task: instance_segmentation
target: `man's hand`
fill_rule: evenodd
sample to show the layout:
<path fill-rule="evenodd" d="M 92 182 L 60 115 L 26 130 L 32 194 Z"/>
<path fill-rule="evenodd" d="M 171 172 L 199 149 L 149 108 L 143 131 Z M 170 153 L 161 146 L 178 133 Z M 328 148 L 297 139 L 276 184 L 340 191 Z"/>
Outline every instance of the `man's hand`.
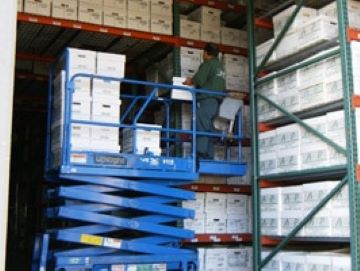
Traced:
<path fill-rule="evenodd" d="M 187 77 L 185 81 L 184 80 L 183 85 L 193 86 L 191 85 L 193 85 L 192 78 L 191 77 Z"/>

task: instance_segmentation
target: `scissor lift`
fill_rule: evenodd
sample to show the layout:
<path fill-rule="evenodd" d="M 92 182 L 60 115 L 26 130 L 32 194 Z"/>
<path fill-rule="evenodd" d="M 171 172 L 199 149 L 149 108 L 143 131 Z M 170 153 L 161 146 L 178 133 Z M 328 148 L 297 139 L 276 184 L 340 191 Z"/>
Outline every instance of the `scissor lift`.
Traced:
<path fill-rule="evenodd" d="M 52 134 L 51 130 L 53 98 L 52 74 L 50 75 L 46 164 L 46 176 L 52 188 L 48 189 L 46 197 L 48 205 L 45 215 L 48 221 L 45 233 L 37 237 L 34 245 L 33 271 L 56 270 L 82 271 L 93 270 L 101 271 L 136 270 L 197 270 L 197 254 L 192 250 L 180 248 L 181 240 L 195 238 L 192 231 L 176 227 L 176 223 L 180 220 L 194 217 L 194 211 L 176 206 L 179 201 L 195 199 L 195 193 L 174 187 L 197 180 L 199 175 L 197 167 L 195 151 L 196 147 L 196 123 L 193 117 L 193 130 L 182 130 L 170 128 L 169 115 L 170 99 L 156 97 L 158 89 L 179 89 L 189 91 L 193 94 L 192 110 L 195 117 L 196 111 L 196 90 L 185 87 L 85 74 L 77 74 L 71 78 L 66 71 L 64 120 L 62 133 L 61 158 L 58 165 L 54 166 L 51 150 Z M 149 153 L 142 154 L 130 153 L 112 153 L 92 151 L 80 151 L 71 149 L 71 124 L 79 124 L 136 129 L 156 129 L 158 128 L 139 125 L 138 121 L 151 102 L 159 102 L 164 104 L 166 109 L 166 128 L 159 128 L 164 135 L 166 153 L 160 157 Z M 151 93 L 146 96 L 128 96 L 132 101 L 117 124 L 73 119 L 71 107 L 74 89 L 74 80 L 78 77 L 97 78 L 151 87 Z M 200 161 L 200 168 L 203 172 L 230 175 L 244 175 L 246 167 L 242 162 L 226 162 Z M 189 134 L 192 145 L 192 157 L 174 157 L 169 150 L 172 135 L 181 134 Z M 130 124 L 125 124 L 125 119 L 138 102 L 142 103 Z M 209 136 L 225 137 L 220 134 L 209 133 Z"/>

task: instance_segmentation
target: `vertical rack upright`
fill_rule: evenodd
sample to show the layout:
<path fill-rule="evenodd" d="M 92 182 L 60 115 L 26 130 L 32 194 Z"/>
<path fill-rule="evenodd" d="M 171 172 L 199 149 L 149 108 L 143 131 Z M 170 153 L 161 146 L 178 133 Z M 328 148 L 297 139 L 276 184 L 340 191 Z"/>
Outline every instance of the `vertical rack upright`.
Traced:
<path fill-rule="evenodd" d="M 349 186 L 350 231 L 350 242 L 352 269 L 354 271 L 360 270 L 360 263 L 359 252 L 360 250 L 358 237 L 360 224 L 359 185 L 356 174 L 357 156 L 357 139 L 355 121 L 355 114 L 352 102 L 354 89 L 353 82 L 353 75 L 349 34 L 348 9 L 346 0 L 336 0 L 337 4 L 340 50 L 334 50 L 326 55 L 318 57 L 286 71 L 289 72 L 325 59 L 339 53 L 341 57 L 341 63 L 343 94 L 343 107 L 345 112 L 346 142 L 346 151 L 330 140 L 307 126 L 302 120 L 267 98 L 256 92 L 255 87 L 261 80 L 257 76 L 263 69 L 272 54 L 293 22 L 300 9 L 304 4 L 304 1 L 298 1 L 297 7 L 290 17 L 261 63 L 258 68 L 256 64 L 256 48 L 254 6 L 253 1 L 249 0 L 247 3 L 247 24 L 249 48 L 249 70 L 252 130 L 253 164 L 253 187 L 252 191 L 253 199 L 253 270 L 259 271 L 282 249 L 287 245 L 290 240 L 347 182 Z M 263 178 L 259 172 L 259 153 L 258 138 L 259 132 L 257 112 L 257 100 L 262 99 L 280 111 L 287 117 L 309 131 L 332 147 L 346 154 L 347 160 L 347 166 L 343 169 L 328 167 L 328 171 L 344 170 L 342 181 L 292 230 L 275 248 L 265 259 L 261 260 L 262 239 L 261 234 L 260 215 L 260 183 Z M 304 173 L 309 175 L 319 173 L 319 171 L 313 170 L 303 170 L 298 174 Z M 326 176 L 326 168 L 322 168 L 321 171 Z M 278 74 L 270 77 L 275 78 L 282 74 Z M 275 180 L 277 176 L 272 176 Z"/>

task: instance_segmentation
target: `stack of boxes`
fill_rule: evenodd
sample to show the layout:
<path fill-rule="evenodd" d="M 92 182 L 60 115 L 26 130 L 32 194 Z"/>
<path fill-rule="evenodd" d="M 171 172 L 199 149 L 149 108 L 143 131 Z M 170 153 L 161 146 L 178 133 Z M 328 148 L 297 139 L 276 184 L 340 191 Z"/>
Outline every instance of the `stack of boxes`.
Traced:
<path fill-rule="evenodd" d="M 339 152 L 329 145 L 321 140 L 309 131 L 297 124 L 293 124 L 284 126 L 271 131 L 260 133 L 259 137 L 260 167 L 260 174 L 265 175 L 300 170 L 311 169 L 338 165 L 342 165 L 346 163 L 346 159 L 345 155 Z M 341 147 L 346 148 L 345 139 L 345 126 L 344 111 L 334 111 L 321 116 L 305 120 L 304 122 L 311 127 L 336 143 Z"/>
<path fill-rule="evenodd" d="M 226 75 L 226 90 L 234 90 L 248 92 L 248 62 L 246 57 L 238 55 L 224 54 L 222 59 L 224 68 Z"/>
<path fill-rule="evenodd" d="M 104 7 L 103 8 L 103 24 L 106 26 L 116 27 L 123 28 L 127 28 L 127 0 L 103 0 Z"/>
<path fill-rule="evenodd" d="M 96 0 L 92 1 L 86 0 L 80 0 L 78 3 L 78 20 L 82 22 L 97 24 L 101 25 L 103 20 L 103 0 Z"/>
<path fill-rule="evenodd" d="M 148 32 L 149 30 L 150 32 L 150 0 L 128 0 L 128 28 L 131 29 Z"/>
<path fill-rule="evenodd" d="M 250 197 L 246 195 L 234 194 L 208 193 L 196 193 L 196 201 L 185 201 L 182 206 L 185 208 L 195 209 L 195 219 L 186 219 L 184 222 L 184 228 L 190 229 L 195 231 L 195 233 L 202 234 L 206 233 L 211 234 L 223 234 L 227 233 L 232 234 L 249 233 L 249 222 L 251 218 L 250 203 Z"/>
<path fill-rule="evenodd" d="M 77 15 L 78 1 L 76 0 L 62 0 L 60 1 L 53 1 L 51 11 L 51 16 L 55 18 L 58 18 L 70 20 L 77 20 Z"/>
<path fill-rule="evenodd" d="M 261 218 L 262 234 L 267 235 L 275 235 L 283 236 L 289 234 L 300 221 L 340 182 L 338 181 L 323 181 L 325 182 L 309 183 L 301 185 L 277 188 L 269 188 L 261 189 Z M 312 218 L 296 236 L 319 237 L 349 237 L 350 233 L 349 226 L 350 222 L 348 204 L 349 200 L 348 195 L 348 186 L 346 186 L 338 192 L 334 198 Z"/>
<path fill-rule="evenodd" d="M 52 149 L 54 160 L 58 162 L 61 150 L 64 112 L 65 87 L 66 81 L 71 79 L 76 74 L 82 73 L 121 78 L 124 77 L 125 67 L 125 56 L 77 49 L 68 49 L 68 64 L 63 59 L 59 72 L 54 81 L 54 100 L 53 109 L 52 132 L 53 136 Z M 101 79 L 92 79 L 88 77 L 78 77 L 74 79 L 74 89 L 71 115 L 72 119 L 108 123 L 119 123 L 120 117 L 120 83 L 118 82 Z M 92 126 L 80 124 L 73 124 L 71 127 L 70 142 L 72 150 L 104 151 L 109 152 L 120 152 L 119 137 L 119 129 L 115 127 L 97 126 Z M 62 70 L 66 64 L 69 69 L 66 71 Z"/>

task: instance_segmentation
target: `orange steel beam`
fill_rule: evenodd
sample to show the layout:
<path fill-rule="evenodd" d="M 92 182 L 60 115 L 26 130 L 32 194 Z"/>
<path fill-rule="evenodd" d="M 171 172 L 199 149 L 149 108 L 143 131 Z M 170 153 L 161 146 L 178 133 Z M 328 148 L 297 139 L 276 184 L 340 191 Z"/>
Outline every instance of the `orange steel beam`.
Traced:
<path fill-rule="evenodd" d="M 271 30 L 273 29 L 273 24 L 271 20 L 269 20 L 261 18 L 255 18 L 255 25 L 258 27 Z"/>
<path fill-rule="evenodd" d="M 265 132 L 270 131 L 275 129 L 276 128 L 272 126 L 262 122 L 258 124 L 259 133 L 260 132 Z"/>
<path fill-rule="evenodd" d="M 349 42 L 354 41 L 360 41 L 360 30 L 352 28 L 348 28 L 347 32 L 348 34 L 348 40 Z"/>

